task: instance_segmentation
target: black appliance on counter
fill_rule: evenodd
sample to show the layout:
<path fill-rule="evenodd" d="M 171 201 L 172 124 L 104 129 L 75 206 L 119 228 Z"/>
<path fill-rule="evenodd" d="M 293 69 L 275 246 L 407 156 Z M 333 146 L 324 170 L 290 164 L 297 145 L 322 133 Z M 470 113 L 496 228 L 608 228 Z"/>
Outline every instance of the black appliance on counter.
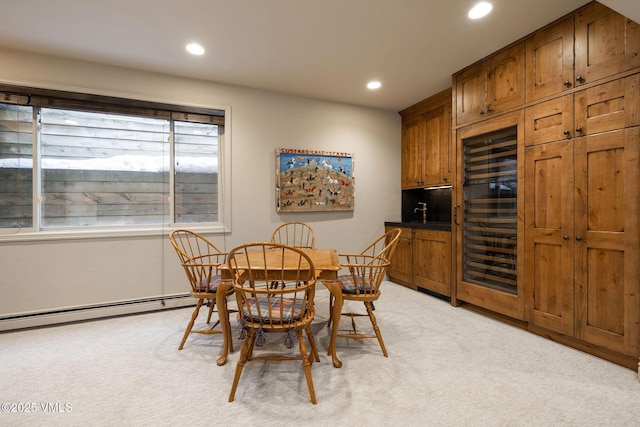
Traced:
<path fill-rule="evenodd" d="M 421 189 L 402 190 L 402 222 L 423 222 L 423 213 L 420 209 L 424 207 L 423 203 L 426 203 L 426 222 L 451 222 L 452 206 L 452 186 L 444 186 L 442 187 L 433 187 Z"/>

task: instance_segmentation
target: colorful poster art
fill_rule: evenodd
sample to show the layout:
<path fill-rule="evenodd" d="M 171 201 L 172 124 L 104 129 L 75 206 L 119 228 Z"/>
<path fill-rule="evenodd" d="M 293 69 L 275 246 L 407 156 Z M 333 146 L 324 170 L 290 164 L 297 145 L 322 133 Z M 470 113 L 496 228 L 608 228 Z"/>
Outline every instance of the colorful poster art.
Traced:
<path fill-rule="evenodd" d="M 276 208 L 278 212 L 350 211 L 354 210 L 354 186 L 355 182 L 353 157 L 351 153 L 337 152 L 329 152 L 314 150 L 290 149 L 281 148 L 276 150 Z"/>

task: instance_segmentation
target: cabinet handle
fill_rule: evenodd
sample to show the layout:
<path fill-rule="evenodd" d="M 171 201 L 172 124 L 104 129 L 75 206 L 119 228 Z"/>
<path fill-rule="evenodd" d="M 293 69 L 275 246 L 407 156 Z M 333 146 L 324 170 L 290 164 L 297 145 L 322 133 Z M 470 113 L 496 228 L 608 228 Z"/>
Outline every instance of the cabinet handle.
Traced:
<path fill-rule="evenodd" d="M 576 236 L 576 240 L 579 241 L 583 240 L 584 239 L 580 236 Z"/>
<path fill-rule="evenodd" d="M 492 106 L 487 106 L 486 108 L 486 112 L 489 113 L 493 111 L 491 107 Z"/>
<path fill-rule="evenodd" d="M 485 114 L 485 110 L 480 110 L 479 113 L 480 115 L 484 115 Z"/>
<path fill-rule="evenodd" d="M 460 224 L 458 221 L 458 210 L 460 206 L 461 205 L 457 204 L 454 207 L 454 221 L 455 225 L 459 226 Z"/>
<path fill-rule="evenodd" d="M 581 75 L 580 74 L 577 78 L 576 76 L 576 81 L 582 84 L 583 83 L 585 82 L 585 78 Z"/>
<path fill-rule="evenodd" d="M 570 132 L 567 128 L 566 130 L 564 130 L 563 134 L 568 138 L 566 139 L 570 139 L 571 135 L 570 136 Z"/>
<path fill-rule="evenodd" d="M 563 238 L 563 240 L 569 240 L 569 236 L 568 235 L 564 235 Z"/>
<path fill-rule="evenodd" d="M 571 87 L 571 82 L 569 80 L 565 80 L 563 84 L 568 88 Z"/>
<path fill-rule="evenodd" d="M 584 129 L 580 126 L 577 126 L 576 128 L 576 132 L 581 133 L 583 130 Z"/>

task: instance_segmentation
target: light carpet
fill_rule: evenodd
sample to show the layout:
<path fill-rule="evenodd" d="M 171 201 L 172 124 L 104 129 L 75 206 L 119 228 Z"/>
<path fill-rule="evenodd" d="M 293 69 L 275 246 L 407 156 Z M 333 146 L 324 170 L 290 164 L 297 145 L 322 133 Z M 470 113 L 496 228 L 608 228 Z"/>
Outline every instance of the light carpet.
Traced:
<path fill-rule="evenodd" d="M 241 342 L 234 338 L 235 349 L 225 367 L 215 365 L 221 349 L 221 336 L 191 335 L 182 351 L 177 349 L 192 308 L 158 312 L 0 334 L 0 393 L 2 405 L 1 426 L 279 426 L 292 425 L 315 426 L 627 426 L 640 425 L 640 385 L 636 372 L 548 340 L 387 281 L 375 310 L 390 357 L 384 358 L 376 341 L 338 339 L 338 354 L 344 364 L 340 370 L 333 367 L 326 353 L 329 337 L 327 327 L 328 291 L 319 284 L 317 291 L 317 313 L 314 328 L 322 359 L 312 367 L 318 405 L 311 405 L 303 372 L 299 362 L 251 362 L 245 367 L 233 404 L 227 401 Z M 286 350 L 279 335 L 269 335 L 267 349 Z M 236 337 L 240 329 L 231 321 Z"/>

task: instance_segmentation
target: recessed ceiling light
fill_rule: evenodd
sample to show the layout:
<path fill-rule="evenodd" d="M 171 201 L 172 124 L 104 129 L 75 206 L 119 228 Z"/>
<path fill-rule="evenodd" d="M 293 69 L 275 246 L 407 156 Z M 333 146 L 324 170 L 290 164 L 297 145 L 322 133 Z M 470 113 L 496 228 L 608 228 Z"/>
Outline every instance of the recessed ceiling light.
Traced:
<path fill-rule="evenodd" d="M 378 89 L 382 86 L 380 82 L 378 81 L 372 81 L 367 84 L 367 88 L 373 90 Z"/>
<path fill-rule="evenodd" d="M 482 1 L 478 3 L 469 10 L 468 15 L 469 19 L 478 19 L 488 15 L 491 11 L 493 7 L 491 3 Z"/>
<path fill-rule="evenodd" d="M 203 47 L 197 43 L 191 43 L 186 46 L 186 50 L 190 53 L 194 55 L 203 55 L 205 51 Z"/>

